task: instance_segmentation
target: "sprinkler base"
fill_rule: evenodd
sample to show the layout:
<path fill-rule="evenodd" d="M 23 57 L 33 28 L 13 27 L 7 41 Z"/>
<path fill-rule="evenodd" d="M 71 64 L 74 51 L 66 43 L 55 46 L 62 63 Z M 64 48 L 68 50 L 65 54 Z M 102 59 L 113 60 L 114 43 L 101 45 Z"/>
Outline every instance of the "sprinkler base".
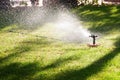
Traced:
<path fill-rule="evenodd" d="M 98 47 L 100 45 L 98 44 L 88 44 L 89 47 Z"/>

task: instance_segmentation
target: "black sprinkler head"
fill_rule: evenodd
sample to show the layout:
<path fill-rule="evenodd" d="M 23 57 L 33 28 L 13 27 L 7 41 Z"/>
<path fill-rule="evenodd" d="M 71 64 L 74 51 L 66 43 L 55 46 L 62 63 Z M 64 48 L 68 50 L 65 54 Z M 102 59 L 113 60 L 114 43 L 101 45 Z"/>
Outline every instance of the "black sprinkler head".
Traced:
<path fill-rule="evenodd" d="M 99 36 L 92 34 L 88 37 L 90 37 L 95 38 Z"/>
<path fill-rule="evenodd" d="M 93 45 L 96 44 L 96 37 L 99 37 L 97 35 L 91 34 L 92 35 L 88 37 L 94 38 L 93 39 Z"/>
<path fill-rule="evenodd" d="M 99 37 L 97 35 L 91 34 L 89 37 L 93 38 L 93 44 L 89 44 L 90 47 L 97 47 L 98 45 L 96 43 L 96 37 Z"/>

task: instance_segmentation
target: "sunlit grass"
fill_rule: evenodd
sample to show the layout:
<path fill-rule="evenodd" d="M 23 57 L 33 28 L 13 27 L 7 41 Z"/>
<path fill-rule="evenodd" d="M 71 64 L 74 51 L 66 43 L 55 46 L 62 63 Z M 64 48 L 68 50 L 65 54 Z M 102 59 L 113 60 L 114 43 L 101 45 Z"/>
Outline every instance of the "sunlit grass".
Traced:
<path fill-rule="evenodd" d="M 85 6 L 77 8 L 74 10 L 72 11 L 77 14 L 79 17 L 80 15 L 80 19 L 86 23 L 83 23 L 86 27 L 93 31 L 98 32 L 104 33 L 104 34 L 108 33 L 109 34 L 113 33 L 117 31 L 118 32 L 120 31 L 119 27 L 120 21 L 119 22 L 120 18 L 117 16 L 120 16 L 119 12 L 120 12 L 119 8 L 120 6 Z"/>
<path fill-rule="evenodd" d="M 93 48 L 87 46 L 87 44 L 70 43 L 66 43 L 62 41 L 56 39 L 50 38 L 52 36 L 49 36 L 52 29 L 51 24 L 46 24 L 41 27 L 36 29 L 36 30 L 29 31 L 21 29 L 17 29 L 19 25 L 15 24 L 6 25 L 6 27 L 2 28 L 0 28 L 0 80 L 119 80 L 120 78 L 120 63 L 119 65 L 120 57 L 120 52 L 119 47 L 120 49 L 119 42 L 120 44 L 119 33 L 119 26 L 120 20 L 116 19 L 116 18 L 120 16 L 115 12 L 120 12 L 116 8 L 118 7 L 108 7 L 110 10 L 110 14 L 112 13 L 112 16 L 116 17 L 114 18 L 108 18 L 107 13 L 104 9 L 101 8 L 93 10 L 94 7 L 86 7 L 81 7 L 77 8 L 84 11 L 75 10 L 78 11 L 78 16 L 84 16 L 84 17 L 80 19 L 83 21 L 84 27 L 88 28 L 88 29 L 102 34 L 97 42 L 101 45 L 100 46 Z M 50 26 L 48 30 L 46 26 Z M 109 25 L 113 26 L 114 27 L 109 27 Z M 106 6 L 105 9 L 107 8 Z M 86 10 L 89 9 L 91 10 Z"/>

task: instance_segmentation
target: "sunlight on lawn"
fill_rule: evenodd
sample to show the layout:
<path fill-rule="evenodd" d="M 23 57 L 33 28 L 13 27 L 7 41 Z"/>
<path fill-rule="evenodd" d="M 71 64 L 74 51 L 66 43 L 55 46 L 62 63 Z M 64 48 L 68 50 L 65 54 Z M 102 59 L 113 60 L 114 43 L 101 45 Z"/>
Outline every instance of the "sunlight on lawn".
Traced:
<path fill-rule="evenodd" d="M 55 31 L 54 24 L 48 23 L 45 24 L 38 27 L 34 29 L 30 28 L 28 30 L 22 27 L 19 27 L 19 25 L 14 23 L 10 24 L 5 27 L 0 28 L 0 80 L 119 80 L 120 78 L 120 64 L 118 64 L 120 60 L 120 46 L 119 23 L 120 23 L 118 15 L 119 9 L 116 7 L 95 7 L 83 6 L 76 9 L 75 10 L 77 15 L 78 12 L 78 16 L 83 16 L 79 19 L 83 21 L 82 22 L 84 26 L 83 27 L 87 28 L 91 31 L 94 31 L 102 34 L 97 41 L 100 45 L 100 46 L 94 48 L 88 47 L 86 43 L 84 44 L 78 43 L 66 42 L 56 39 L 57 35 L 52 33 L 52 31 Z M 108 9 L 108 13 L 104 10 Z"/>

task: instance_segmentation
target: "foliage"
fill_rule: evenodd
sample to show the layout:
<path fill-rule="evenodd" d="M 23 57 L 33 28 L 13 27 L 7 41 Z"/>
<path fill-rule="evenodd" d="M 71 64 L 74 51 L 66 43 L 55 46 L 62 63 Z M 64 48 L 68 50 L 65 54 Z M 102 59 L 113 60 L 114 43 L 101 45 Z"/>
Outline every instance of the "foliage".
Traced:
<path fill-rule="evenodd" d="M 11 7 L 10 2 L 10 0 L 0 0 L 0 9 L 7 9 Z"/>

